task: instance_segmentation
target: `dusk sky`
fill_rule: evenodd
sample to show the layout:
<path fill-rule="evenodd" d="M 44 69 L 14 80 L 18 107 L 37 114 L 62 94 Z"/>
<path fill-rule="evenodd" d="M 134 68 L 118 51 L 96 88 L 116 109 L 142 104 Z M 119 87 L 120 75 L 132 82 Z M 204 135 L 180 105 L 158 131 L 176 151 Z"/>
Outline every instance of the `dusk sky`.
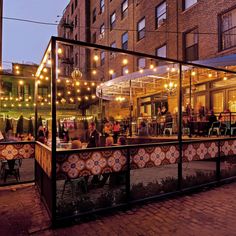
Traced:
<path fill-rule="evenodd" d="M 30 23 L 13 21 L 4 19 L 3 24 L 3 60 L 9 62 L 30 62 L 39 63 L 42 57 L 51 36 L 57 34 L 57 30 L 56 26 L 52 26 L 40 25 Z M 4 17 L 8 17 L 21 18 L 38 21 L 42 21 L 46 22 L 57 23 L 54 21 L 58 20 L 57 15 L 61 15 L 69 0 L 4 0 L 4 11 L 3 13 Z M 10 68 L 11 64 L 4 62 L 3 63 L 4 68 Z"/>

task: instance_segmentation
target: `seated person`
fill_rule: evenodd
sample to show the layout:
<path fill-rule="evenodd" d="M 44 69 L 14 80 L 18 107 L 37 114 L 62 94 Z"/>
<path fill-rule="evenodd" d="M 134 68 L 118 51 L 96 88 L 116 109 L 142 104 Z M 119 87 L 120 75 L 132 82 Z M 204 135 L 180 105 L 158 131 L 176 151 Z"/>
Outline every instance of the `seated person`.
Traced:
<path fill-rule="evenodd" d="M 106 146 L 113 146 L 114 142 L 114 141 L 113 137 L 110 136 L 106 138 Z"/>
<path fill-rule="evenodd" d="M 117 141 L 118 145 L 126 145 L 127 143 L 126 142 L 126 138 L 124 136 L 120 136 L 118 139 L 118 143 Z"/>
<path fill-rule="evenodd" d="M 71 149 L 78 149 L 82 148 L 82 144 L 80 140 L 76 139 L 74 139 L 71 144 Z"/>
<path fill-rule="evenodd" d="M 143 120 L 140 124 L 140 127 L 138 132 L 139 136 L 148 136 L 147 127 L 144 121 Z"/>
<path fill-rule="evenodd" d="M 209 129 L 210 127 L 211 129 L 212 123 L 217 121 L 217 117 L 215 115 L 213 109 L 212 111 L 211 109 L 210 114 L 208 117 L 209 125 Z"/>

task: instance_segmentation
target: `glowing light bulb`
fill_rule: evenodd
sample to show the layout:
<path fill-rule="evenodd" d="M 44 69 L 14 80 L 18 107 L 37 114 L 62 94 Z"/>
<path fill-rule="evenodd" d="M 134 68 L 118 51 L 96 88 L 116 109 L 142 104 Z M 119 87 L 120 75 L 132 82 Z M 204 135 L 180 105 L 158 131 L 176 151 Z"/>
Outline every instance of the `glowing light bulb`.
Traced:
<path fill-rule="evenodd" d="M 58 54 L 62 54 L 62 49 L 60 48 L 58 48 L 58 52 L 57 50 Z"/>
<path fill-rule="evenodd" d="M 112 68 L 110 71 L 109 69 L 109 73 L 111 76 L 114 72 L 114 70 Z"/>
<path fill-rule="evenodd" d="M 126 59 L 123 59 L 122 63 L 125 65 L 128 64 L 128 59 L 124 58 Z"/>
<path fill-rule="evenodd" d="M 96 75 L 97 73 L 96 69 L 95 71 L 94 69 L 92 72 L 93 75 Z"/>

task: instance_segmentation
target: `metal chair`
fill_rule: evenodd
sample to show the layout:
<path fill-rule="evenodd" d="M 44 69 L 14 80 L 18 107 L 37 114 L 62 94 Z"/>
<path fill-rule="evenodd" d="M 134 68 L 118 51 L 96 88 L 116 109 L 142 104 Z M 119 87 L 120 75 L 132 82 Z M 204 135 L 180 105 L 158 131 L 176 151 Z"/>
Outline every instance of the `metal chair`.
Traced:
<path fill-rule="evenodd" d="M 11 175 L 12 177 L 13 175 L 16 179 L 18 183 L 20 179 L 20 169 L 22 162 L 22 160 L 20 159 L 16 159 L 14 160 L 7 160 L 7 161 L 2 163 L 1 172 L 1 177 L 4 181 L 5 184 L 7 177 Z"/>
<path fill-rule="evenodd" d="M 216 133 L 219 137 L 220 134 L 221 122 L 217 121 L 218 122 L 213 122 L 210 129 L 209 128 L 208 136 L 210 136 L 213 132 L 217 132 Z"/>
<path fill-rule="evenodd" d="M 174 122 L 167 122 L 166 124 L 165 122 L 165 127 L 163 133 L 163 135 L 170 135 L 171 136 L 173 132 L 173 127 L 172 129 L 173 123 Z M 166 134 L 167 130 L 169 134 Z"/>

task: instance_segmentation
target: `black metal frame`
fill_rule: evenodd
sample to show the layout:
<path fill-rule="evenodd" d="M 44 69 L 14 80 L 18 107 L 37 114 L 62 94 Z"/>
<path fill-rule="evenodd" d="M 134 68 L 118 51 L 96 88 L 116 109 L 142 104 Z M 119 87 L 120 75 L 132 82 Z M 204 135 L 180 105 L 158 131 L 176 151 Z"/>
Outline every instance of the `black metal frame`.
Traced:
<path fill-rule="evenodd" d="M 127 202 L 123 206 L 158 198 L 158 199 L 163 198 L 184 192 L 188 192 L 200 187 L 205 186 L 210 186 L 210 185 L 222 182 L 220 178 L 220 149 L 219 149 L 216 168 L 217 172 L 217 181 L 199 186 L 194 187 L 187 189 L 182 189 L 182 155 L 183 145 L 189 143 L 193 143 L 202 142 L 202 140 L 194 141 L 182 141 L 182 98 L 183 94 L 182 87 L 182 65 L 188 65 L 193 67 L 197 67 L 215 70 L 215 71 L 219 71 L 236 74 L 236 72 L 228 70 L 205 66 L 192 63 L 188 63 L 184 61 L 175 60 L 156 56 L 143 53 L 126 50 L 115 48 L 84 42 L 67 39 L 56 37 L 52 37 L 50 42 L 51 44 L 51 58 L 52 62 L 51 85 L 51 100 L 52 108 L 51 106 L 52 118 L 52 145 L 51 149 L 52 165 L 51 181 L 50 185 L 52 190 L 51 198 L 52 204 L 51 214 L 52 224 L 55 225 L 64 220 L 68 220 L 77 216 L 71 216 L 59 219 L 56 216 L 56 180 L 57 182 L 56 173 L 56 158 L 57 154 L 68 154 L 76 152 L 80 152 L 80 150 L 57 151 L 56 148 L 56 90 L 56 80 L 57 72 L 56 74 L 57 56 L 56 50 L 57 48 L 57 43 L 61 43 L 66 44 L 82 46 L 89 48 L 104 50 L 119 53 L 123 53 L 134 56 L 141 57 L 163 61 L 168 61 L 171 63 L 179 63 L 179 97 L 178 108 L 179 114 L 178 118 L 179 120 L 178 141 L 174 142 L 162 143 L 162 145 L 168 145 L 175 144 L 179 145 L 180 155 L 178 165 L 178 190 L 171 193 L 165 194 L 160 195 L 131 202 L 130 197 L 130 171 L 131 169 L 129 160 L 131 156 L 130 152 L 130 148 L 134 148 L 138 146 L 132 145 L 121 147 L 111 147 L 114 149 L 127 149 L 127 155 L 128 165 L 126 173 L 127 180 L 126 184 Z M 214 141 L 218 141 L 218 148 L 220 148 L 220 141 L 231 140 L 236 140 L 229 137 L 229 139 L 214 139 Z M 155 146 L 155 144 L 142 144 L 138 147 L 146 147 Z M 87 149 L 87 151 L 91 150 L 107 150 L 112 148 L 104 148 Z M 94 213 L 99 211 L 100 212 L 108 209 L 100 209 L 100 210 L 87 213 L 85 215 Z M 109 207 L 109 209 L 114 209 L 114 207 Z M 211 138 L 209 141 L 213 141 Z M 206 141 L 208 139 L 203 139 Z M 36 111 L 37 114 L 37 108 Z"/>

